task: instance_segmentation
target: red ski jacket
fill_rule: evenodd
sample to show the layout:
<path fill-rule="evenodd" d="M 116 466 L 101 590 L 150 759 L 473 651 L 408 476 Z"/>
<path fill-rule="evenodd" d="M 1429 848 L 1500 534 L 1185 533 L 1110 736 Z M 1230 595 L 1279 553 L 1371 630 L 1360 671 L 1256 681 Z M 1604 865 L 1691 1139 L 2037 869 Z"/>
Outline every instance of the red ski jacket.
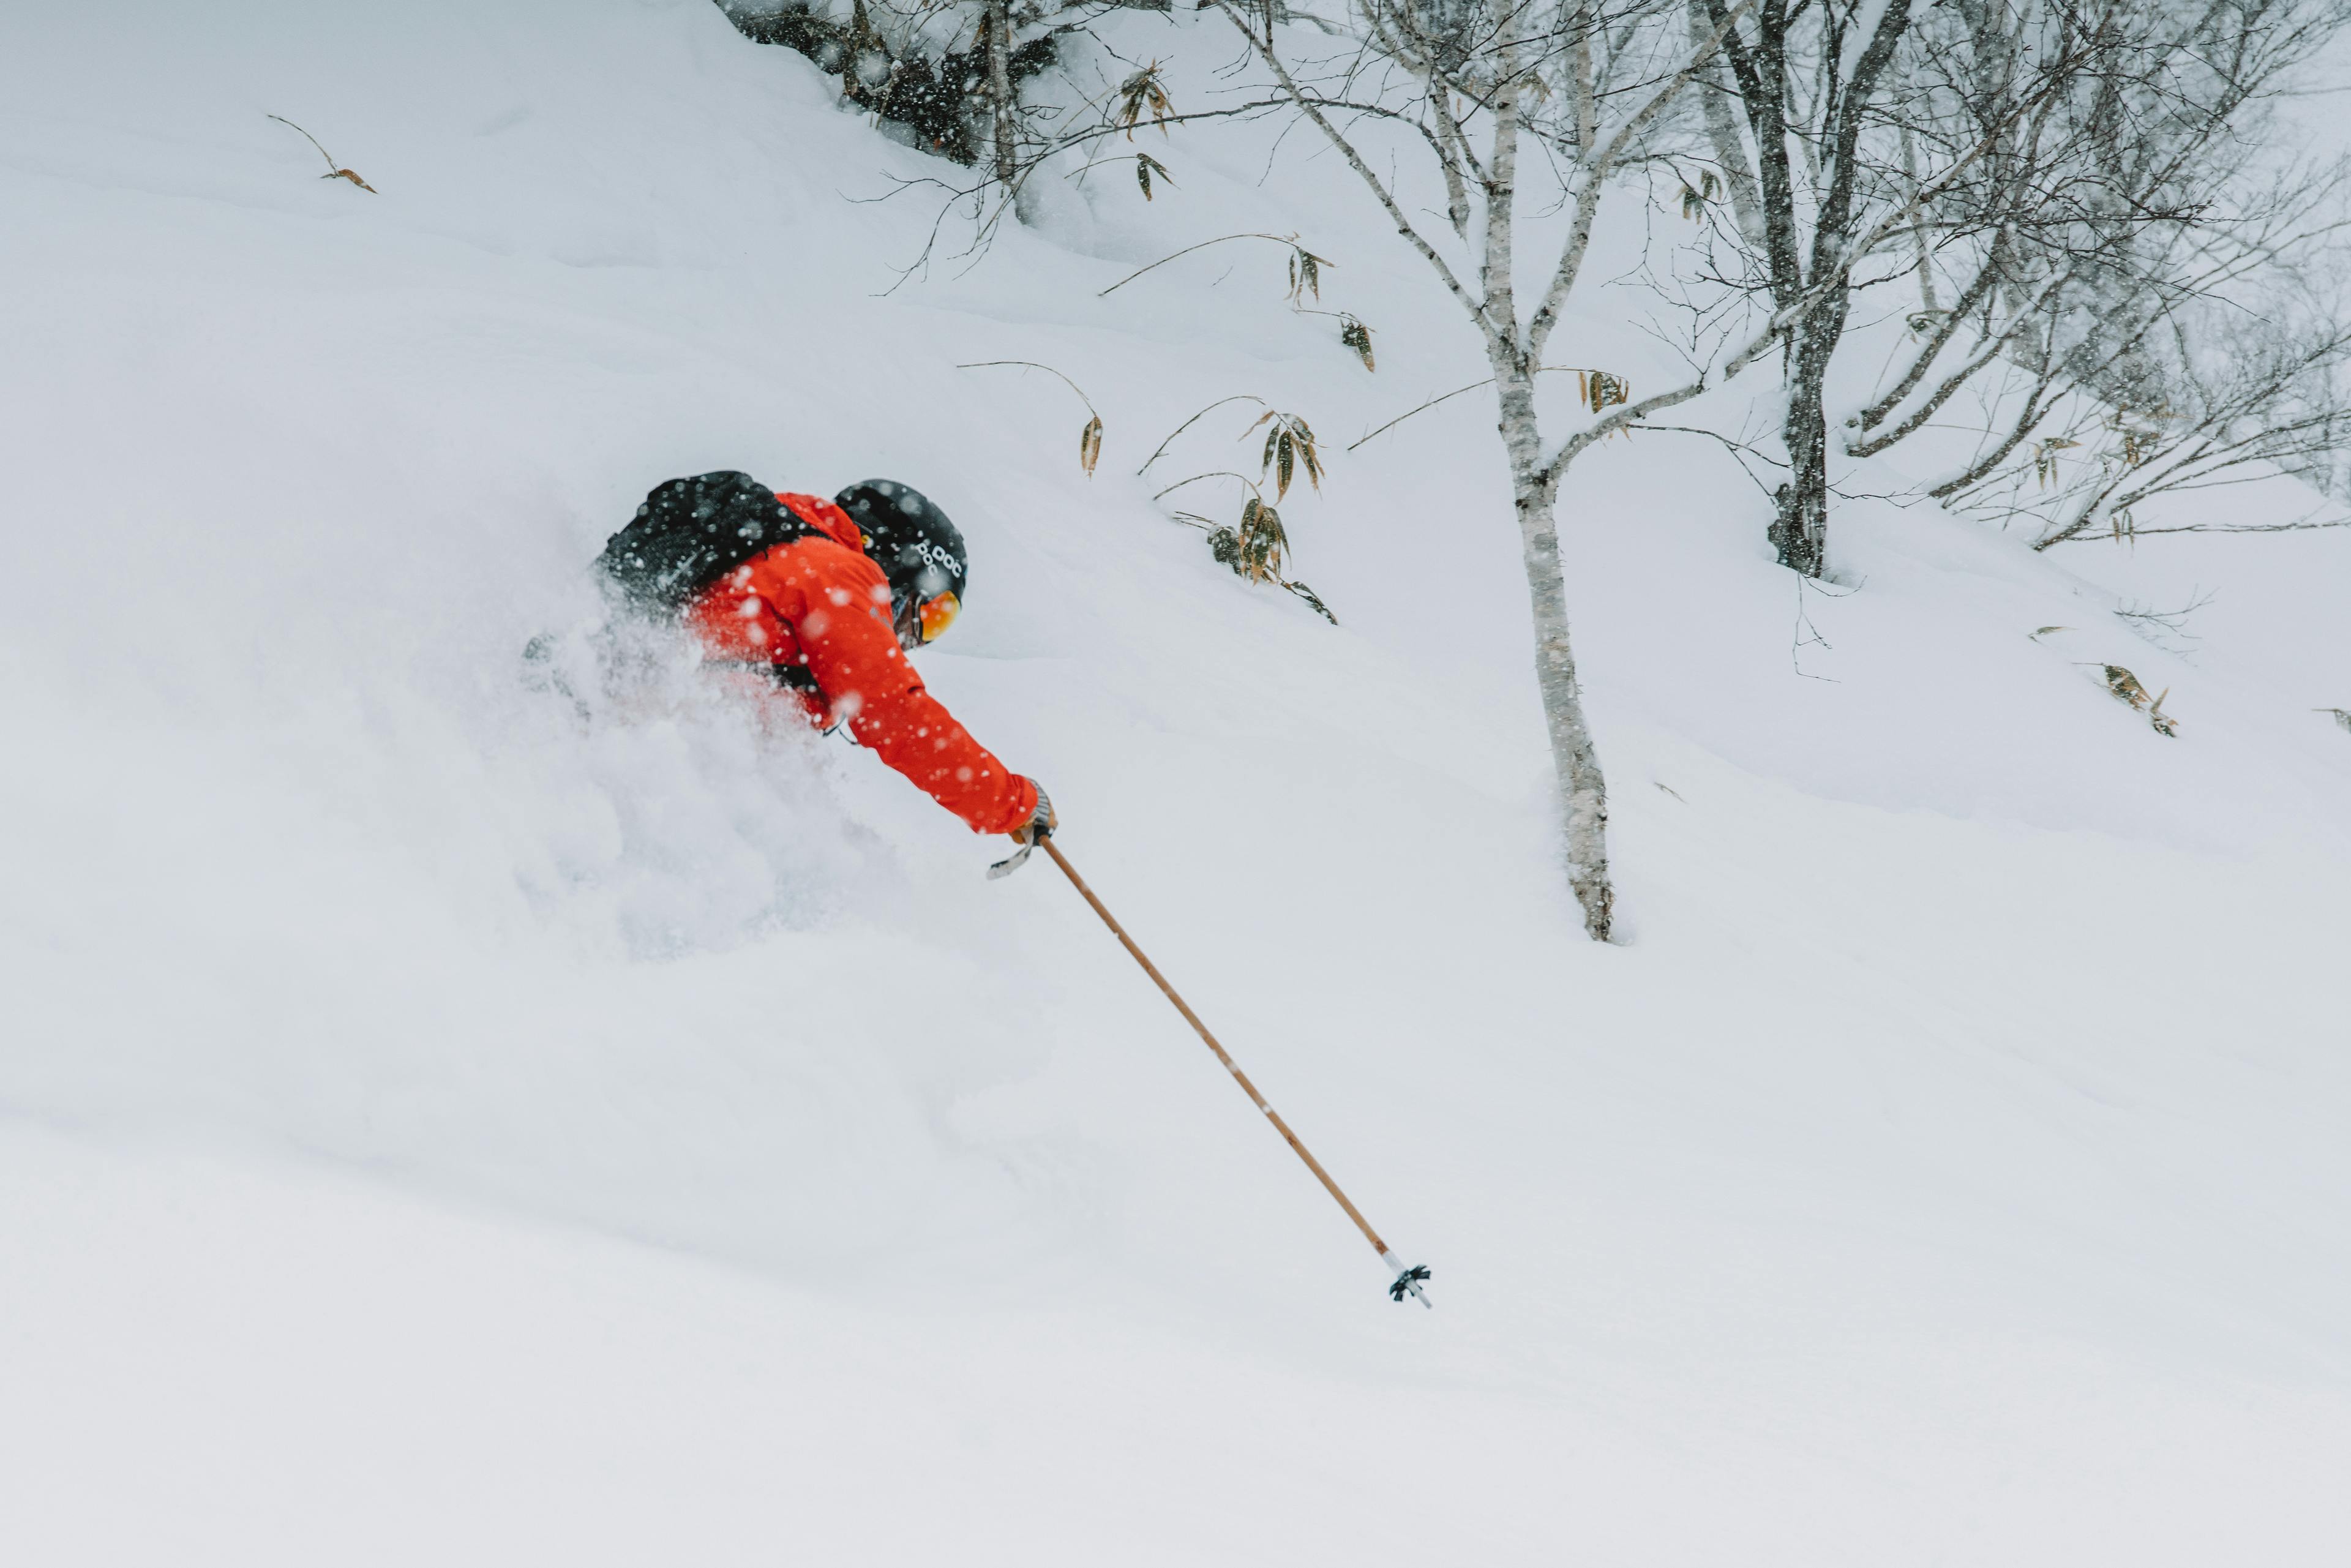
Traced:
<path fill-rule="evenodd" d="M 863 538 L 852 519 L 829 499 L 781 493 L 777 498 L 818 531 L 768 549 L 719 580 L 688 604 L 684 618 L 713 659 L 807 671 L 815 689 L 802 695 L 820 725 L 846 722 L 856 739 L 978 832 L 1010 832 L 1025 824 L 1038 804 L 1035 785 L 1002 766 L 928 694 L 893 631 L 891 592 L 883 570 L 863 553 Z"/>

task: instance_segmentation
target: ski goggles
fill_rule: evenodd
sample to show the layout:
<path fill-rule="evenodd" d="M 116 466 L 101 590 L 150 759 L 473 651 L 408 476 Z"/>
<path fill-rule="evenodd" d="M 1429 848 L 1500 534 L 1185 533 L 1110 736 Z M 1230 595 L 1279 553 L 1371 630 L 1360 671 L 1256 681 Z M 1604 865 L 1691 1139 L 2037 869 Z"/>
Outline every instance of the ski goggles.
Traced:
<path fill-rule="evenodd" d="M 916 617 L 920 629 L 922 642 L 926 644 L 940 636 L 955 622 L 961 610 L 957 596 L 949 591 L 923 602 L 917 609 Z"/>

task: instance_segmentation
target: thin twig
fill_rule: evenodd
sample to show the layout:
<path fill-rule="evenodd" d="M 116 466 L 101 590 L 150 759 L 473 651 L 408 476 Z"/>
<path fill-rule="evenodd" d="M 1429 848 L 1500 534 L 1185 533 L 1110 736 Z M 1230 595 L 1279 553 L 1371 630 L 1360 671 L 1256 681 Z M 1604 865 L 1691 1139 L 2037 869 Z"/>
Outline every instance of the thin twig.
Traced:
<path fill-rule="evenodd" d="M 1090 413 L 1099 417 L 1098 413 L 1085 393 L 1071 378 L 1049 366 L 1031 361 L 984 361 L 957 364 L 955 368 L 963 369 L 1003 367 L 1013 367 L 1039 369 L 1061 380 L 1077 394 L 1088 408 Z"/>
<path fill-rule="evenodd" d="M 1238 479 L 1261 497 L 1261 489 L 1257 482 L 1249 479 L 1244 475 L 1231 471 L 1212 471 L 1194 476 L 1170 486 L 1152 497 L 1151 500 L 1155 502 L 1165 495 L 1202 479 L 1223 476 Z"/>
<path fill-rule="evenodd" d="M 1351 452 L 1416 414 L 1451 399 L 1490 384 L 1494 378 L 1489 377 L 1441 395 L 1408 411 L 1369 433 L 1343 450 Z M 1587 368 L 1570 366 L 1543 366 L 1537 369 L 1536 374 L 1571 371 L 1592 373 Z"/>
<path fill-rule="evenodd" d="M 306 130 L 294 122 L 274 114 L 268 114 L 265 117 L 289 126 L 304 135 L 321 154 L 322 158 L 327 162 L 330 172 L 340 172 L 340 167 L 322 145 Z"/>
<path fill-rule="evenodd" d="M 347 167 L 339 166 L 337 162 L 322 145 L 306 130 L 291 121 L 274 114 L 266 114 L 266 117 L 289 126 L 306 137 L 328 162 L 329 172 L 320 178 L 340 178 L 371 193 L 380 193 L 354 171 Z"/>
<path fill-rule="evenodd" d="M 1258 238 L 1269 240 L 1295 249 L 1301 248 L 1296 235 L 1285 236 L 1259 233 L 1245 233 L 1220 236 L 1188 246 L 1158 260 L 1129 275 L 1099 292 L 1098 297 L 1103 297 L 1130 282 L 1158 267 L 1199 249 L 1237 239 Z"/>
<path fill-rule="evenodd" d="M 2157 528 L 2131 527 L 2126 532 L 2126 537 L 2191 533 L 2274 533 L 2351 528 L 2351 517 L 2327 521 L 2301 521 L 2279 524 L 2234 525 L 2231 524 L 2196 524 Z M 2102 540 L 2107 536 L 2090 532 L 2064 536 L 2047 542 L 2051 544 Z"/>
<path fill-rule="evenodd" d="M 1493 377 L 1489 376 L 1475 382 L 1432 399 L 1399 415 L 1367 434 L 1344 449 L 1351 452 L 1390 429 L 1418 413 L 1451 399 L 1492 384 Z"/>
<path fill-rule="evenodd" d="M 1201 417 L 1217 408 L 1236 401 L 1248 401 L 1257 402 L 1262 407 L 1270 407 L 1262 399 L 1250 394 L 1235 394 L 1217 401 L 1195 413 L 1166 438 L 1136 472 L 1138 476 L 1146 472 L 1171 444 Z"/>

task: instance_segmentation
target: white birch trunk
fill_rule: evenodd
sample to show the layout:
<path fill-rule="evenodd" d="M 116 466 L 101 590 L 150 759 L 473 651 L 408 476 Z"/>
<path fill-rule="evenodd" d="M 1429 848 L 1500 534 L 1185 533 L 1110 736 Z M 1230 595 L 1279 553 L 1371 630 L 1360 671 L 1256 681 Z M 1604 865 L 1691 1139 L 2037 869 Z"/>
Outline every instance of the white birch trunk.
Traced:
<path fill-rule="evenodd" d="M 1765 242 L 1764 223 L 1756 174 L 1731 114 L 1730 98 L 1719 82 L 1719 67 L 1706 70 L 1698 86 L 1701 114 L 1722 177 L 1737 228 L 1749 244 L 1760 249 Z M 1694 47 L 1709 47 L 1713 30 L 1706 16 L 1703 0 L 1691 0 L 1687 10 L 1689 35 Z"/>
<path fill-rule="evenodd" d="M 1514 500 L 1534 632 L 1534 671 L 1553 763 L 1562 869 L 1583 910 L 1586 930 L 1595 940 L 1607 941 L 1612 936 L 1614 895 L 1606 849 L 1607 795 L 1605 782 L 1582 703 L 1572 644 L 1555 518 L 1556 485 L 1541 476 L 1541 451 L 1531 377 L 1517 366 L 1499 367 L 1500 432 L 1512 468 Z"/>
<path fill-rule="evenodd" d="M 1448 84 L 1427 81 L 1442 131 L 1437 154 L 1448 171 L 1448 219 L 1459 233 L 1468 228 L 1464 197 L 1473 182 L 1485 204 L 1475 291 L 1419 231 L 1395 194 L 1283 64 L 1269 33 L 1259 36 L 1247 0 L 1202 0 L 1217 6 L 1253 47 L 1300 113 L 1322 132 L 1474 322 L 1487 350 L 1499 400 L 1499 428 L 1510 465 L 1534 631 L 1536 679 L 1554 766 L 1562 865 L 1593 938 L 1604 941 L 1612 936 L 1614 899 L 1605 849 L 1606 788 L 1580 699 L 1553 515 L 1559 477 L 1573 451 L 1565 449 L 1546 464 L 1534 398 L 1534 370 L 1579 272 L 1602 172 L 1620 143 L 1663 108 L 1684 79 L 1677 78 L 1631 120 L 1604 155 L 1594 151 L 1596 125 L 1588 50 L 1577 57 L 1580 159 L 1591 173 L 1579 190 L 1577 220 L 1531 323 L 1520 328 L 1515 275 L 1516 179 L 1523 95 L 1541 85 L 1520 68 L 1525 11 L 1515 5 L 1495 5 L 1495 91 L 1484 106 L 1494 125 L 1489 160 L 1478 171 L 1468 155 L 1466 138 L 1441 100 Z M 1703 385 L 1698 382 L 1653 404 L 1677 402 Z"/>

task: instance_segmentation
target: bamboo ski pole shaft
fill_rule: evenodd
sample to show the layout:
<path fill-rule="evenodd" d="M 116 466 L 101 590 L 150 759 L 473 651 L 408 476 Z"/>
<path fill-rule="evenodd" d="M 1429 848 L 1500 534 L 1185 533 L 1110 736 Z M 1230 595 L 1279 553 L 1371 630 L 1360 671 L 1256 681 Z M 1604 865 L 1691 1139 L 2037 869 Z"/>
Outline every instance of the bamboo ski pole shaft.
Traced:
<path fill-rule="evenodd" d="M 1186 1019 L 1248 1096 L 1343 1209 L 1388 1267 L 1396 1271 L 1391 1295 L 1400 1301 L 1407 1292 L 1426 1307 L 1431 1305 L 1419 1283 L 1428 1276 L 1426 1269 L 1406 1267 L 1392 1251 L 1350 1198 L 1261 1093 L 1207 1026 L 1134 940 L 1071 863 L 1049 833 L 1040 833 L 1036 840 L 1122 945 Z"/>

